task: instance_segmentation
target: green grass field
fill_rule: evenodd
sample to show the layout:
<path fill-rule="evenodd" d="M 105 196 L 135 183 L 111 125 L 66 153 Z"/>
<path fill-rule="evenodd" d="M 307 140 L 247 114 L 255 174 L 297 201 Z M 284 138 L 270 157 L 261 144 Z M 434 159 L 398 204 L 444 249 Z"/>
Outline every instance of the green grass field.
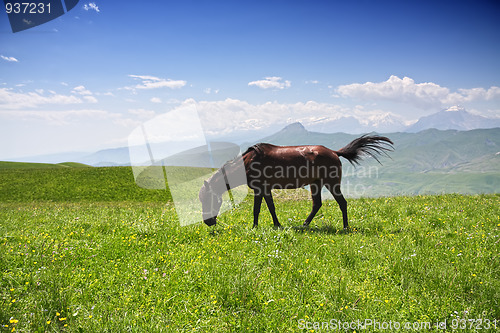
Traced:
<path fill-rule="evenodd" d="M 251 195 L 236 209 L 223 213 L 216 228 L 208 228 L 203 223 L 180 228 L 168 191 L 139 189 L 134 183 L 130 168 L 76 168 L 71 166 L 48 168 L 0 168 L 0 331 L 43 332 L 240 332 L 393 331 L 386 325 L 401 325 L 400 331 L 479 332 L 495 332 L 500 325 L 500 194 L 470 196 L 454 195 L 348 199 L 351 231 L 343 232 L 340 211 L 335 202 L 326 201 L 309 229 L 298 229 L 309 212 L 312 203 L 300 193 L 278 192 L 275 206 L 284 230 L 274 230 L 267 208 L 263 206 L 259 228 L 252 229 L 252 200 Z M 436 329 L 436 323 L 446 323 L 446 329 Z M 357 320 L 366 325 L 364 330 L 358 326 Z"/>

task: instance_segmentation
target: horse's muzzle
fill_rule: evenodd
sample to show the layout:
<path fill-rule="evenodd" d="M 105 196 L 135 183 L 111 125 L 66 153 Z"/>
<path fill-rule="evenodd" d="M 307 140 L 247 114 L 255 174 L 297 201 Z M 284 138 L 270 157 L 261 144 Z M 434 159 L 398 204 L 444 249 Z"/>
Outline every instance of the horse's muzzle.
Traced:
<path fill-rule="evenodd" d="M 212 226 L 216 224 L 216 218 L 214 217 L 207 219 L 204 220 L 204 223 L 208 226 Z"/>

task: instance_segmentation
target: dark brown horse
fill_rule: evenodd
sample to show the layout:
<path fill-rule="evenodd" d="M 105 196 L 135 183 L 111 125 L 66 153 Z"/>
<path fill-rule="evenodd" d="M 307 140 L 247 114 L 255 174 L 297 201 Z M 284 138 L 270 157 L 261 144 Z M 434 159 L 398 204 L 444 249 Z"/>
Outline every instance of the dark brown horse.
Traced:
<path fill-rule="evenodd" d="M 377 156 L 391 150 L 393 142 L 386 137 L 365 135 L 354 140 L 340 150 L 335 151 L 319 145 L 293 146 L 277 146 L 265 143 L 260 143 L 250 147 L 240 158 L 227 163 L 205 182 L 199 193 L 199 198 L 202 204 L 204 222 L 209 226 L 214 225 L 222 203 L 222 194 L 234 187 L 245 184 L 245 179 L 239 182 L 228 182 L 228 178 L 234 179 L 233 174 L 244 171 L 238 169 L 243 168 L 246 175 L 246 183 L 254 192 L 253 227 L 257 226 L 262 200 L 266 201 L 275 227 L 281 227 L 276 214 L 271 189 L 292 189 L 310 185 L 313 203 L 312 210 L 303 225 L 307 227 L 322 205 L 321 190 L 324 185 L 329 190 L 339 205 L 343 218 L 343 225 L 344 229 L 348 228 L 347 203 L 341 192 L 342 165 L 339 157 L 345 158 L 353 164 L 358 164 L 363 155 L 370 155 L 378 161 Z"/>

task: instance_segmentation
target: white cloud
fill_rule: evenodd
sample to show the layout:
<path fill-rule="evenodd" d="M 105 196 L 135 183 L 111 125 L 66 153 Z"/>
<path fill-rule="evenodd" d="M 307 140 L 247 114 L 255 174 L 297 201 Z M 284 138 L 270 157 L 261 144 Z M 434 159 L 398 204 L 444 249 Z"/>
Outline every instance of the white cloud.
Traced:
<path fill-rule="evenodd" d="M 83 96 L 83 99 L 89 103 L 96 103 L 99 101 L 93 96 Z"/>
<path fill-rule="evenodd" d="M 10 57 L 2 55 L 0 55 L 0 58 L 6 61 L 11 62 L 19 62 L 17 61 L 19 60 L 14 57 Z"/>
<path fill-rule="evenodd" d="M 486 93 L 486 99 L 488 100 L 500 98 L 500 87 L 493 86 L 488 89 Z"/>
<path fill-rule="evenodd" d="M 142 82 L 133 87 L 127 87 L 124 89 L 148 89 L 165 88 L 176 89 L 181 88 L 185 86 L 187 82 L 183 80 L 177 80 L 165 79 L 152 76 L 142 75 L 128 75 L 135 79 L 141 80 Z"/>
<path fill-rule="evenodd" d="M 433 83 L 422 83 L 416 84 L 413 79 L 406 77 L 402 79 L 396 76 L 392 76 L 386 81 L 377 83 L 369 82 L 361 84 L 357 83 L 339 86 L 336 91 L 342 96 L 358 98 L 368 100 L 387 100 L 414 104 L 419 107 L 424 108 L 429 108 L 437 104 L 441 104 L 441 101 L 449 95 L 449 89 L 445 88 Z"/>
<path fill-rule="evenodd" d="M 78 123 L 83 118 L 88 118 L 93 120 L 98 119 L 114 119 L 116 120 L 122 117 L 120 114 L 113 113 L 102 110 L 85 109 L 81 110 L 50 111 L 30 110 L 32 111 L 0 111 L 0 117 L 2 118 L 17 119 L 25 121 L 39 121 L 41 120 L 49 124 L 56 125 L 67 125 L 71 123 Z"/>
<path fill-rule="evenodd" d="M 219 89 L 206 88 L 205 90 L 204 88 L 204 93 L 206 94 L 210 94 L 212 93 L 217 94 L 219 93 Z"/>
<path fill-rule="evenodd" d="M 153 103 L 162 103 L 162 102 L 161 98 L 155 97 L 154 97 L 149 100 Z"/>
<path fill-rule="evenodd" d="M 116 129 L 114 125 L 130 129 L 138 126 L 146 120 L 150 119 L 156 115 L 154 111 L 139 109 L 134 109 L 128 110 L 128 113 L 118 113 L 100 109 L 76 109 L 55 111 L 55 110 L 0 110 L 0 119 L 28 122 L 41 122 L 42 126 L 50 125 L 51 126 L 76 126 L 79 128 L 82 126 L 106 126 L 110 129 Z"/>
<path fill-rule="evenodd" d="M 254 86 L 258 87 L 262 89 L 280 89 L 280 90 L 291 87 L 291 82 L 287 80 L 283 81 L 282 77 L 278 77 L 272 76 L 274 77 L 266 77 L 266 78 L 262 80 L 254 81 L 248 83 L 248 86 Z"/>
<path fill-rule="evenodd" d="M 465 100 L 463 101 L 484 100 L 492 100 L 498 98 L 500 98 L 500 87 L 493 86 L 488 89 L 481 88 L 463 89 L 459 89 L 459 95 Z"/>
<path fill-rule="evenodd" d="M 31 108 L 46 104 L 74 104 L 83 103 L 82 99 L 72 95 L 71 96 L 51 93 L 51 94 L 45 97 L 43 90 L 39 90 L 35 92 L 29 92 L 25 93 L 15 92 L 8 88 L 0 88 L 0 109 L 10 109 Z"/>
<path fill-rule="evenodd" d="M 293 103 L 268 102 L 260 104 L 252 104 L 241 100 L 229 98 L 221 101 L 195 101 L 191 99 L 185 100 L 180 107 L 184 107 L 188 104 L 194 104 L 199 112 L 202 124 L 208 135 L 228 135 L 233 133 L 238 136 L 243 136 L 255 130 L 270 134 L 293 122 L 301 122 L 305 127 L 325 124 L 325 130 L 333 121 L 349 116 L 355 118 L 363 125 L 384 124 L 389 122 L 404 123 L 402 117 L 383 110 L 365 110 L 361 106 L 347 107 L 338 105 L 313 101 Z"/>
<path fill-rule="evenodd" d="M 96 92 L 95 95 L 98 96 L 108 96 L 115 97 L 115 96 L 112 92 L 108 91 L 109 92 Z"/>
<path fill-rule="evenodd" d="M 129 108 L 128 113 L 137 117 L 137 118 L 145 120 L 153 118 L 156 114 L 155 111 L 143 109 L 141 108 L 139 109 L 130 109 Z"/>
<path fill-rule="evenodd" d="M 490 100 L 500 97 L 500 87 L 492 87 L 487 90 L 483 88 L 464 89 L 460 89 L 456 92 L 451 92 L 450 89 L 431 82 L 417 83 L 412 79 L 408 77 L 400 78 L 393 75 L 387 81 L 375 83 L 371 82 L 361 83 L 355 83 L 347 85 L 342 85 L 337 88 L 337 92 L 340 96 L 356 98 L 367 100 L 386 100 L 403 103 L 407 103 L 421 109 L 441 108 L 472 101 L 479 100 Z"/>
<path fill-rule="evenodd" d="M 93 93 L 82 85 L 73 88 L 72 93 L 77 94 L 82 96 L 83 100 L 90 103 L 97 103 L 98 101 L 93 95 Z"/>
<path fill-rule="evenodd" d="M 72 92 L 81 95 L 92 95 L 92 92 L 84 87 L 85 86 L 82 85 L 75 87 Z"/>
<path fill-rule="evenodd" d="M 87 11 L 92 10 L 96 11 L 98 14 L 100 11 L 100 10 L 97 5 L 93 2 L 91 2 L 87 4 L 84 4 L 83 9 Z"/>

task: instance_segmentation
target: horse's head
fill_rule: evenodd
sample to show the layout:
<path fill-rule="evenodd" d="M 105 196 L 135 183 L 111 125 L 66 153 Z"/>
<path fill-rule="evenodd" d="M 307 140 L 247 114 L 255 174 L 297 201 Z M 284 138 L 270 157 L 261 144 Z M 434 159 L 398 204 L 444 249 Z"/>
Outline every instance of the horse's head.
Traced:
<path fill-rule="evenodd" d="M 205 224 L 211 226 L 216 224 L 216 219 L 222 204 L 222 196 L 214 192 L 212 188 L 208 182 L 204 180 L 204 184 L 199 192 L 199 199 L 202 203 L 203 219 Z"/>

